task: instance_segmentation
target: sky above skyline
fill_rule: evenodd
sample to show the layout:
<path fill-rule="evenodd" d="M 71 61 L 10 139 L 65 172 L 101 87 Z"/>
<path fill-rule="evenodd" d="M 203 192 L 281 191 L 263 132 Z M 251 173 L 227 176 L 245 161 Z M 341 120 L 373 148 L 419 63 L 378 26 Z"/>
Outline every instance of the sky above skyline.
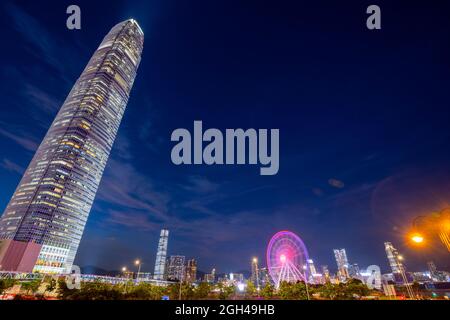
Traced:
<path fill-rule="evenodd" d="M 322 0 L 312 3 L 273 1 L 116 1 L 100 2 L 76 1 L 81 8 L 82 30 L 67 30 L 66 23 L 68 1 L 30 3 L 26 1 L 3 2 L 0 31 L 3 42 L 1 51 L 0 166 L 0 212 L 4 210 L 21 177 L 62 103 L 91 56 L 111 27 L 128 18 L 136 19 L 145 33 L 143 56 L 129 101 L 75 260 L 79 266 L 92 265 L 115 271 L 139 257 L 143 260 L 143 271 L 152 272 L 160 228 L 170 229 L 169 253 L 197 258 L 202 272 L 216 267 L 219 273 L 249 269 L 252 256 L 265 260 L 265 248 L 273 233 L 286 229 L 295 232 L 303 239 L 316 266 L 327 265 L 336 270 L 333 248 L 346 248 L 349 261 L 364 267 L 376 263 L 389 272 L 383 242 L 390 241 L 405 255 L 407 268 L 425 270 L 427 260 L 435 260 L 438 269 L 450 268 L 448 254 L 438 240 L 421 250 L 412 250 L 405 242 L 404 235 L 414 217 L 448 207 L 450 199 L 450 131 L 448 127 L 450 75 L 449 4 L 443 1 L 429 5 L 408 1 L 379 1 L 382 12 L 382 30 L 370 31 L 365 27 L 367 2 L 345 4 Z M 194 120 L 202 120 L 204 128 L 278 128 L 280 132 L 280 170 L 276 176 L 259 176 L 259 166 L 175 166 L 170 159 L 172 130 L 185 127 L 192 132 Z"/>

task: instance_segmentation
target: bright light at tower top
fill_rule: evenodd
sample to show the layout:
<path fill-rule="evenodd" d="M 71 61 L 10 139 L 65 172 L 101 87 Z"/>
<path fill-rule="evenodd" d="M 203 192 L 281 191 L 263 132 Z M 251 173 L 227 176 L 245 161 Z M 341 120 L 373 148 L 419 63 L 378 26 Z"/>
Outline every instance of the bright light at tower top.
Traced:
<path fill-rule="evenodd" d="M 257 263 L 258 261 L 258 260 L 255 256 L 252 261 L 254 262 L 252 263 Z"/>

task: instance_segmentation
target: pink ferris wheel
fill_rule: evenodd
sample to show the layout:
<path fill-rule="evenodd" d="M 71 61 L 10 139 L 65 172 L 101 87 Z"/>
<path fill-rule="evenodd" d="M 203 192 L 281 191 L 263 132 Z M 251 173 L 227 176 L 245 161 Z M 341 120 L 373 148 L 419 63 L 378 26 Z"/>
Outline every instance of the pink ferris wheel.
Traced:
<path fill-rule="evenodd" d="M 308 252 L 302 240 L 295 233 L 288 231 L 280 231 L 273 236 L 268 244 L 266 256 L 268 271 L 277 289 L 279 287 L 280 283 L 284 281 L 289 282 L 306 281 L 307 277 L 307 268 Z"/>

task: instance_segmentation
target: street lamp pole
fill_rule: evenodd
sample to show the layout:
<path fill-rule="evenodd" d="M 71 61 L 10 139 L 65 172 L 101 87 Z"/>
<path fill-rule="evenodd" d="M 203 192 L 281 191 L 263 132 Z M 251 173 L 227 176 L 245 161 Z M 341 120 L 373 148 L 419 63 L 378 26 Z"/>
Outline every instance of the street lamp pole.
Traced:
<path fill-rule="evenodd" d="M 182 289 L 183 277 L 185 272 L 185 268 L 183 264 L 182 270 L 180 271 L 182 271 L 180 276 L 180 280 L 179 283 L 180 281 L 179 294 L 179 300 L 181 300 L 182 296 Z"/>
<path fill-rule="evenodd" d="M 135 263 L 138 267 L 137 277 L 136 278 L 136 282 L 139 282 L 139 277 L 141 266 L 141 262 L 139 259 L 135 261 Z"/>
<path fill-rule="evenodd" d="M 305 265 L 303 266 L 304 272 L 304 279 L 305 285 L 307 296 L 307 300 L 310 300 L 309 291 L 307 281 L 307 266 Z"/>

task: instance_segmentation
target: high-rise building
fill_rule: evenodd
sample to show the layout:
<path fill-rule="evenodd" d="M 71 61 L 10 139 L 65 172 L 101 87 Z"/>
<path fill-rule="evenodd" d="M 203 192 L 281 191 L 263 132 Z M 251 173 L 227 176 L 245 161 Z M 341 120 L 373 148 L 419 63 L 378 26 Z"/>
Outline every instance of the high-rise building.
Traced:
<path fill-rule="evenodd" d="M 401 273 L 402 263 L 399 258 L 399 254 L 397 250 L 392 244 L 391 242 L 385 242 L 384 245 L 385 245 L 385 249 L 387 256 L 389 264 L 391 268 L 393 274 L 399 274 Z"/>
<path fill-rule="evenodd" d="M 216 273 L 215 275 L 216 271 L 214 267 L 211 272 L 212 273 L 206 274 L 204 276 L 204 281 L 210 283 L 214 283 L 216 279 Z"/>
<path fill-rule="evenodd" d="M 333 249 L 338 269 L 338 273 L 341 279 L 345 279 L 349 278 L 349 265 L 345 249 Z"/>
<path fill-rule="evenodd" d="M 195 282 L 197 278 L 197 261 L 194 259 L 189 259 L 187 262 L 186 266 L 185 279 L 186 282 L 191 283 Z"/>
<path fill-rule="evenodd" d="M 314 261 L 312 259 L 308 259 L 307 262 L 308 270 L 310 275 L 317 274 L 316 267 L 315 269 Z"/>
<path fill-rule="evenodd" d="M 160 236 L 158 244 L 154 270 L 154 279 L 157 280 L 164 280 L 165 278 L 166 272 L 165 267 L 166 269 L 166 261 L 168 244 L 169 230 L 167 229 L 162 229 L 160 233 Z"/>
<path fill-rule="evenodd" d="M 105 37 L 71 90 L 25 172 L 0 220 L 0 269 L 11 271 L 57 273 L 70 272 L 101 178 L 127 104 L 129 96 L 141 58 L 143 48 L 144 34 L 136 21 L 131 19 L 122 22 L 113 27 Z"/>
<path fill-rule="evenodd" d="M 430 277 L 433 279 L 434 275 L 435 276 L 437 272 L 437 268 L 434 262 L 433 261 L 429 261 L 428 263 L 427 261 L 427 265 L 430 273 Z"/>
<path fill-rule="evenodd" d="M 167 280 L 174 281 L 176 280 L 180 281 L 184 281 L 185 263 L 185 256 L 174 255 L 169 257 L 167 265 Z"/>
<path fill-rule="evenodd" d="M 258 264 L 258 260 L 255 256 L 252 260 L 251 267 L 251 280 L 253 283 L 257 288 L 260 287 L 260 278 Z"/>
<path fill-rule="evenodd" d="M 356 278 L 360 276 L 360 269 L 358 264 L 356 263 L 354 263 L 349 266 L 349 275 L 350 277 L 354 277 Z"/>
<path fill-rule="evenodd" d="M 272 281 L 267 268 L 259 268 L 258 273 L 259 277 L 260 287 L 262 288 L 268 284 L 270 284 Z"/>
<path fill-rule="evenodd" d="M 330 273 L 327 265 L 323 265 L 321 266 L 322 272 L 322 274 L 324 282 L 329 282 L 330 280 Z"/>

